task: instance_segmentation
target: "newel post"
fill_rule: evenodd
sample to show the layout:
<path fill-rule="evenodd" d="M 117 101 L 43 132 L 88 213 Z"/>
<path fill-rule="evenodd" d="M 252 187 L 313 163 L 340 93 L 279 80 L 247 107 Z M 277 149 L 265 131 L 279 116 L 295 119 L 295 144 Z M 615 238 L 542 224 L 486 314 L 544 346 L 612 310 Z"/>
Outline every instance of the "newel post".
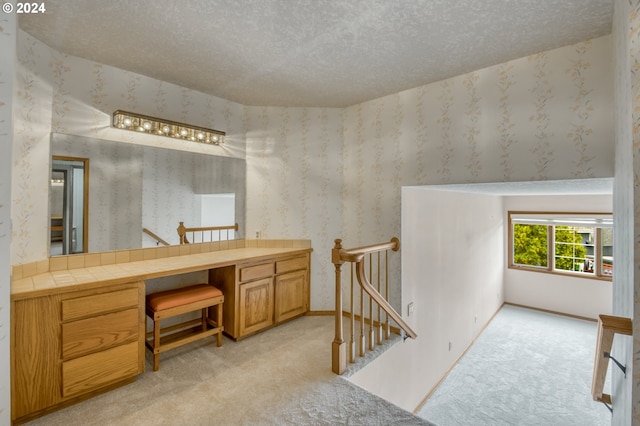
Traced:
<path fill-rule="evenodd" d="M 332 371 L 337 374 L 342 374 L 346 369 L 346 345 L 343 338 L 342 305 L 341 272 L 341 267 L 344 262 L 340 259 L 340 254 L 342 250 L 341 239 L 336 239 L 334 248 L 332 250 L 332 262 L 335 266 L 336 279 L 335 294 L 335 338 L 332 345 Z"/>
<path fill-rule="evenodd" d="M 184 222 L 179 222 L 179 226 L 177 229 L 178 234 L 179 236 L 179 240 L 180 244 L 183 244 L 188 243 L 186 236 L 186 227 L 184 226 Z"/>

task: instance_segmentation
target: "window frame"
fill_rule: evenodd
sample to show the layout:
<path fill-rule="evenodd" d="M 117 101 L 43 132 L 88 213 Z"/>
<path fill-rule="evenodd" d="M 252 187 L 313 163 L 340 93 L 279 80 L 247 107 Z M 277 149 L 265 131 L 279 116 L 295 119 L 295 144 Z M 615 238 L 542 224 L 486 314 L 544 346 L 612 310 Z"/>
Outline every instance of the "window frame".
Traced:
<path fill-rule="evenodd" d="M 594 228 L 594 253 L 593 257 L 594 265 L 594 273 L 589 273 L 555 269 L 555 226 L 576 226 L 559 223 L 555 225 L 547 223 L 531 223 L 531 225 L 542 225 L 547 226 L 547 266 L 537 266 L 523 265 L 514 263 L 514 235 L 513 231 L 514 227 L 513 215 L 524 215 L 533 217 L 537 216 L 547 218 L 551 216 L 564 217 L 570 216 L 581 217 L 590 217 L 613 216 L 612 212 L 566 212 L 526 211 L 507 211 L 508 222 L 508 257 L 508 268 L 510 269 L 544 273 L 605 281 L 612 281 L 612 276 L 607 275 L 603 275 L 602 232 L 603 227 L 595 224 L 584 225 L 584 227 Z"/>

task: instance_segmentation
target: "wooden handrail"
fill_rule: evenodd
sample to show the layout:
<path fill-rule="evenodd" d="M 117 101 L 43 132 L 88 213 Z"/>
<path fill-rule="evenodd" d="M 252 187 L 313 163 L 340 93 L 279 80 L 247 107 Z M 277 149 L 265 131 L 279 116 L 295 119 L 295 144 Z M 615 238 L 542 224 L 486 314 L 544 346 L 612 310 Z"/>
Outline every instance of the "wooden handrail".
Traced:
<path fill-rule="evenodd" d="M 407 335 L 409 337 L 413 339 L 417 338 L 417 333 L 410 327 L 387 301 L 378 292 L 369 281 L 364 271 L 364 262 L 361 261 L 356 264 L 356 272 L 358 280 L 365 291 L 398 325 Z"/>
<path fill-rule="evenodd" d="M 158 242 L 156 243 L 161 243 L 166 246 L 167 246 L 171 245 L 166 241 L 148 229 L 147 228 L 143 228 L 142 231 L 147 234 L 153 238 Z"/>
<path fill-rule="evenodd" d="M 184 226 L 184 222 L 180 221 L 177 230 L 179 237 L 180 244 L 189 244 L 186 234 L 190 232 L 192 233 L 199 232 L 212 232 L 214 231 L 233 230 L 237 232 L 239 228 L 238 224 L 221 226 L 201 227 L 196 227 L 188 228 Z"/>
<path fill-rule="evenodd" d="M 385 338 L 389 338 L 389 317 L 398 324 L 407 336 L 416 339 L 417 335 L 388 302 L 389 291 L 388 272 L 388 262 L 385 267 L 385 282 L 386 298 L 380 293 L 381 287 L 380 252 L 398 251 L 400 246 L 399 238 L 393 237 L 390 242 L 370 245 L 351 249 L 342 249 L 341 239 L 336 239 L 331 257 L 335 267 L 336 284 L 335 295 L 335 338 L 332 345 L 332 370 L 337 374 L 342 374 L 347 368 L 347 344 L 344 339 L 343 332 L 343 299 L 341 279 L 341 268 L 344 263 L 355 264 L 357 281 L 360 286 L 360 335 L 359 340 L 360 356 L 364 356 L 365 347 L 364 324 L 368 319 L 370 327 L 368 335 L 369 341 L 369 350 L 373 349 L 376 338 L 373 328 L 375 323 L 378 329 L 377 343 L 381 345 L 382 335 L 382 321 L 381 310 L 386 314 L 385 327 Z M 355 316 L 353 298 L 353 267 L 352 269 L 350 311 L 351 321 L 351 334 L 349 344 L 349 362 L 355 362 L 354 321 Z M 365 269 L 365 261 L 367 254 L 369 257 L 369 275 L 372 275 L 372 257 L 373 253 L 378 253 L 378 289 L 376 289 L 367 276 Z M 369 294 L 369 313 L 370 317 L 365 319 L 363 293 Z M 373 314 L 373 300 L 377 305 L 378 313 L 376 321 Z"/>
<path fill-rule="evenodd" d="M 233 225 L 220 226 L 204 227 L 183 228 L 188 232 L 218 231 L 221 230 L 233 230 L 237 231 L 238 229 L 238 225 L 237 223 Z M 181 225 L 184 222 L 180 222 Z"/>
<path fill-rule="evenodd" d="M 398 237 L 394 237 L 389 241 L 391 242 L 370 245 L 346 250 L 340 250 L 340 259 L 344 262 L 359 262 L 367 254 L 381 252 L 388 250 L 398 251 L 400 247 L 400 243 Z"/>
<path fill-rule="evenodd" d="M 597 340 L 596 347 L 591 391 L 594 401 L 600 401 L 606 404 L 611 404 L 611 396 L 603 393 L 604 384 L 605 380 L 614 337 L 615 334 L 632 335 L 632 321 L 628 318 L 605 315 L 600 315 L 598 322 Z"/>

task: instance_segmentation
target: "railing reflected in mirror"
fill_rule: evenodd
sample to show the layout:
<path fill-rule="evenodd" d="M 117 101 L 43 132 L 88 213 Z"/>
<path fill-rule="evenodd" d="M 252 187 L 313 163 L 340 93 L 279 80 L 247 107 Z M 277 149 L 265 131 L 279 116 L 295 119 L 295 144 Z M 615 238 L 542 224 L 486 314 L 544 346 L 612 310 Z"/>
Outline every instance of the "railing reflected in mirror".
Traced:
<path fill-rule="evenodd" d="M 88 227 L 87 252 L 98 252 L 148 247 L 156 247 L 157 240 L 142 232 L 143 227 L 149 229 L 172 245 L 179 245 L 179 240 L 176 231 L 176 223 L 182 220 L 195 226 L 211 226 L 212 212 L 225 214 L 224 223 L 239 223 L 239 236 L 244 236 L 245 210 L 245 180 L 246 168 L 244 159 L 173 150 L 79 136 L 54 133 L 51 139 L 51 153 L 55 156 L 80 157 L 90 159 L 90 178 L 88 186 Z M 50 224 L 50 232 L 55 229 Z"/>

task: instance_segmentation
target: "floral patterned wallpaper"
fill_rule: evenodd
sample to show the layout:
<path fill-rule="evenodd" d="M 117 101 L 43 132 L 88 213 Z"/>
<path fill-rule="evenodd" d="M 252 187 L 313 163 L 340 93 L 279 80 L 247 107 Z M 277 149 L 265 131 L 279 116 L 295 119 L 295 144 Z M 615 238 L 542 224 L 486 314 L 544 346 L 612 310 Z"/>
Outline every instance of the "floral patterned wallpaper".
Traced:
<path fill-rule="evenodd" d="M 0 18 L 0 49 L 4 58 L 0 62 L 0 424 L 10 424 L 10 332 L 10 299 L 11 279 L 10 249 L 11 241 L 10 235 L 11 229 L 11 156 L 13 135 L 12 124 L 12 109 L 14 82 L 14 70 L 16 61 L 16 40 L 17 18 L 12 14 L 2 14 Z"/>
<path fill-rule="evenodd" d="M 348 247 L 388 240 L 400 234 L 400 187 L 408 185 L 518 181 L 604 177 L 614 176 L 613 130 L 612 119 L 613 98 L 611 36 L 596 39 L 519 59 L 347 108 L 344 112 L 344 138 L 343 237 Z M 391 272 L 399 279 L 399 256 L 394 256 Z M 391 302 L 398 308 L 400 299 L 397 294 Z"/>
<path fill-rule="evenodd" d="M 23 263 L 46 258 L 47 198 L 50 131 L 210 154 L 246 158 L 246 236 L 268 238 L 308 238 L 312 240 L 312 310 L 333 310 L 333 268 L 329 257 L 334 238 L 342 238 L 348 247 L 382 241 L 400 235 L 400 188 L 404 185 L 540 180 L 613 176 L 613 97 L 611 40 L 609 36 L 538 54 L 342 109 L 259 107 L 245 106 L 125 71 L 62 54 L 19 31 L 13 152 L 13 219 L 12 264 Z M 119 108 L 225 130 L 228 142 L 222 147 L 201 146 L 110 129 L 110 114 Z M 392 263 L 392 278 L 399 279 L 399 255 Z M 400 295 L 394 293 L 392 301 L 398 307 Z"/>
<path fill-rule="evenodd" d="M 216 154 L 247 158 L 246 236 L 252 238 L 258 233 L 263 238 L 311 238 L 314 251 L 312 258 L 312 310 L 333 309 L 333 269 L 327 259 L 335 238 L 342 238 L 346 247 L 387 240 L 400 232 L 400 187 L 404 185 L 531 180 L 613 176 L 611 37 L 605 37 L 542 53 L 343 109 L 259 107 L 243 106 L 166 83 L 57 52 L 24 33 L 18 33 L 20 119 L 17 123 L 14 162 L 25 165 L 14 169 L 15 213 L 13 264 L 46 258 L 46 189 L 50 131 L 76 134 L 145 145 L 157 144 L 176 149 L 171 140 L 109 129 L 111 111 L 122 108 L 227 130 L 229 142 L 223 148 L 203 146 Z M 399 255 L 391 266 L 396 279 L 399 275 Z M 394 295 L 396 307 L 400 295 Z"/>
<path fill-rule="evenodd" d="M 331 310 L 334 306 L 334 277 L 333 266 L 330 261 L 330 252 L 334 240 L 342 236 L 342 110 L 327 108 L 290 108 L 246 107 L 247 197 L 247 238 L 254 238 L 257 232 L 264 238 L 284 238 L 311 239 L 313 248 L 311 274 L 311 310 Z"/>

